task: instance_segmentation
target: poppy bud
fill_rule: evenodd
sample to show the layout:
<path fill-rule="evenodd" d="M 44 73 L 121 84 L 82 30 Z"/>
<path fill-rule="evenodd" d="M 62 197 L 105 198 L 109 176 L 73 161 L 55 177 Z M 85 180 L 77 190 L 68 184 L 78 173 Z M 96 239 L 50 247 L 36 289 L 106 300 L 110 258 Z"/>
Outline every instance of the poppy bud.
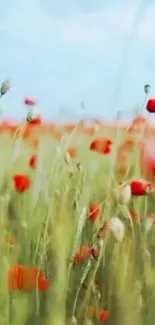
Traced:
<path fill-rule="evenodd" d="M 125 188 L 124 186 L 121 192 L 121 198 L 124 203 L 128 203 L 129 202 L 131 198 L 131 193 L 132 195 L 131 190 L 131 186 L 130 185 L 126 185 Z"/>
<path fill-rule="evenodd" d="M 28 122 L 32 121 L 35 117 L 36 115 L 32 112 L 28 112 L 28 113 L 26 117 L 26 121 Z"/>
<path fill-rule="evenodd" d="M 9 89 L 10 89 L 11 85 L 9 80 L 5 80 L 2 84 L 0 90 L 1 96 L 5 95 Z"/>
<path fill-rule="evenodd" d="M 148 232 L 150 231 L 153 225 L 153 221 L 152 218 L 146 218 L 143 222 L 145 231 Z"/>
<path fill-rule="evenodd" d="M 111 218 L 108 224 L 109 225 L 109 229 L 111 232 L 116 241 L 121 242 L 123 239 L 125 235 L 125 228 L 123 223 L 119 218 L 115 217 L 113 218 Z"/>
<path fill-rule="evenodd" d="M 148 94 L 150 92 L 151 86 L 148 84 L 147 83 L 144 87 L 145 94 Z"/>
<path fill-rule="evenodd" d="M 77 325 L 77 320 L 75 316 L 73 316 L 71 320 L 71 324 L 73 325 Z"/>

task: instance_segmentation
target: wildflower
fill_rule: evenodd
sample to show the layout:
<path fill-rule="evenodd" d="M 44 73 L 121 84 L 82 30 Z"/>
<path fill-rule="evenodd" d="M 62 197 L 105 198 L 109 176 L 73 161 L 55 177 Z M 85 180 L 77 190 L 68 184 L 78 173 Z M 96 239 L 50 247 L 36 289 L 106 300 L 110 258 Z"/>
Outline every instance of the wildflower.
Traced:
<path fill-rule="evenodd" d="M 81 251 L 81 255 L 82 259 L 86 259 L 89 255 L 90 253 L 90 249 L 88 245 L 86 244 L 84 245 L 83 246 Z"/>
<path fill-rule="evenodd" d="M 42 124 L 42 120 L 40 115 L 36 115 L 33 119 L 29 121 L 29 124 L 32 125 L 38 125 Z"/>
<path fill-rule="evenodd" d="M 125 234 L 125 230 L 123 222 L 118 218 L 116 217 L 113 218 L 112 217 L 108 223 L 109 229 L 111 232 L 116 241 L 121 242 L 123 239 Z"/>
<path fill-rule="evenodd" d="M 49 280 L 45 279 L 44 278 L 44 272 L 38 269 L 39 268 L 29 267 L 22 264 L 18 264 L 10 267 L 8 271 L 8 287 L 9 291 L 16 291 L 18 290 L 26 292 L 31 292 L 35 289 L 36 285 L 39 291 L 47 291 L 50 285 Z"/>
<path fill-rule="evenodd" d="M 74 266 L 79 264 L 83 259 L 83 258 L 80 253 L 80 251 L 78 251 L 73 260 L 73 264 Z"/>
<path fill-rule="evenodd" d="M 154 151 L 155 146 L 155 142 L 154 138 L 147 140 L 144 144 L 141 151 L 141 164 L 142 170 L 149 174 L 153 176 L 155 176 L 155 149 Z"/>
<path fill-rule="evenodd" d="M 91 251 L 91 255 L 92 255 L 94 259 L 98 259 L 99 255 L 98 250 L 97 252 L 96 248 L 92 248 Z"/>
<path fill-rule="evenodd" d="M 36 167 L 37 160 L 37 156 L 36 155 L 32 155 L 29 161 L 29 164 L 32 169 L 35 169 Z"/>
<path fill-rule="evenodd" d="M 67 150 L 67 151 L 71 159 L 72 158 L 76 158 L 78 154 L 77 149 L 74 147 L 72 147 Z"/>
<path fill-rule="evenodd" d="M 93 221 L 97 220 L 100 216 L 101 215 L 101 211 L 100 207 L 96 204 L 95 203 L 93 204 L 89 207 L 89 219 Z"/>
<path fill-rule="evenodd" d="M 15 245 L 16 241 L 13 237 L 10 237 L 7 242 L 8 245 L 11 246 Z"/>
<path fill-rule="evenodd" d="M 93 140 L 90 145 L 90 149 L 98 153 L 105 154 L 110 154 L 112 149 L 111 150 L 112 141 L 110 139 L 106 139 L 98 138 L 100 139 Z"/>
<path fill-rule="evenodd" d="M 82 246 L 81 253 L 79 249 L 77 253 L 75 256 L 73 261 L 73 265 L 77 265 L 78 264 L 84 260 L 88 257 L 90 253 L 90 249 L 88 245 L 86 244 Z"/>
<path fill-rule="evenodd" d="M 151 99 L 149 100 L 148 100 L 146 108 L 147 111 L 151 113 L 155 113 L 155 99 Z"/>
<path fill-rule="evenodd" d="M 100 314 L 100 322 L 104 322 L 104 321 L 108 320 L 109 316 L 109 312 L 106 310 L 102 310 Z"/>
<path fill-rule="evenodd" d="M 33 106 L 36 105 L 36 100 L 28 97 L 27 96 L 24 100 L 24 104 L 29 106 Z"/>
<path fill-rule="evenodd" d="M 132 195 L 139 195 L 137 196 L 145 195 L 149 193 L 154 192 L 154 188 L 152 184 L 148 181 L 143 179 L 138 179 L 140 180 L 135 180 L 131 182 L 131 189 Z"/>
<path fill-rule="evenodd" d="M 22 192 L 20 193 L 27 191 L 30 187 L 31 185 L 31 181 L 28 175 L 16 174 L 18 175 L 14 175 L 13 179 L 15 188 L 17 192 Z"/>

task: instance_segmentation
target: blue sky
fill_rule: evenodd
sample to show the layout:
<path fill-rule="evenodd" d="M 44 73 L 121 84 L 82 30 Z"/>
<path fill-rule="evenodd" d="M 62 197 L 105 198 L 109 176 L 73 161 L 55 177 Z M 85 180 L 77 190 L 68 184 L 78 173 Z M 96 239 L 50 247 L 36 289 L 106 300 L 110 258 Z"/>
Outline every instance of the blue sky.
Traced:
<path fill-rule="evenodd" d="M 135 105 L 142 103 L 144 95 L 143 86 L 147 83 L 152 84 L 151 96 L 155 95 L 155 39 L 154 35 L 155 25 L 155 1 L 151 0 L 56 0 L 13 0 L 9 1 L 2 1 L 0 8 L 0 38 L 1 42 L 0 59 L 0 81 L 10 77 L 12 85 L 10 92 L 3 98 L 1 104 L 5 110 L 4 116 L 16 119 L 23 117 L 26 112 L 23 102 L 25 96 L 38 98 L 38 109 L 46 120 L 56 116 L 60 116 L 60 107 L 66 107 L 71 111 L 80 111 L 80 101 L 84 101 L 86 108 L 86 114 L 92 115 L 97 114 L 109 119 L 114 117 L 119 110 L 133 109 Z"/>

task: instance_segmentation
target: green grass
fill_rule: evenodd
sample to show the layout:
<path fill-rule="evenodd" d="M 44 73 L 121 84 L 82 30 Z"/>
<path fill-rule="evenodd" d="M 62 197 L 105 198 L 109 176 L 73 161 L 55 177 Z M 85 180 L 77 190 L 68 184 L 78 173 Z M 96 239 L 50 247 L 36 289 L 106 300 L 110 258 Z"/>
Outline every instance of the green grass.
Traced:
<path fill-rule="evenodd" d="M 114 184 L 120 181 L 124 184 L 128 183 L 132 178 L 140 176 L 137 152 L 133 152 L 129 174 L 123 179 L 116 173 L 116 157 L 118 144 L 123 140 L 122 135 L 115 139 L 114 152 L 109 156 L 103 156 L 89 150 L 89 145 L 92 138 L 78 136 L 75 131 L 72 137 L 66 135 L 60 143 L 50 137 L 41 136 L 38 151 L 38 161 L 36 170 L 30 169 L 28 162 L 29 158 L 33 153 L 33 149 L 25 142 L 20 139 L 12 141 L 9 135 L 5 134 L 0 136 L 0 227 L 1 231 L 0 242 L 0 263 L 1 267 L 0 286 L 0 325 L 72 325 L 73 315 L 77 320 L 78 325 L 90 324 L 99 325 L 98 320 L 88 321 L 87 306 L 96 306 L 109 311 L 109 318 L 104 324 L 111 325 L 153 325 L 155 317 L 155 262 L 154 258 L 155 240 L 153 227 L 147 234 L 139 220 L 133 224 L 130 218 L 129 207 L 134 205 L 139 218 L 145 214 L 154 212 L 154 196 L 131 199 L 127 205 L 116 195 L 117 189 Z M 42 268 L 51 284 L 50 289 L 46 292 L 18 292 L 9 293 L 7 287 L 7 271 L 10 265 L 20 264 Z M 83 244 L 87 244 L 92 248 L 95 244 L 99 250 L 99 244 L 96 236 L 97 230 L 101 225 L 112 217 L 119 217 L 125 225 L 125 239 L 119 243 L 115 241 L 112 235 L 107 230 L 100 257 L 97 261 L 91 257 L 73 267 L 71 258 Z M 21 194 L 15 192 L 12 177 L 16 173 L 27 174 L 32 178 L 32 186 L 28 192 Z M 102 211 L 99 221 L 93 223 L 88 217 L 89 204 L 94 203 L 100 204 Z M 67 164 L 64 158 L 65 149 L 68 143 L 77 147 L 79 151 L 78 159 L 72 160 Z M 6 244 L 6 234 L 16 239 L 15 244 L 9 248 Z M 92 292 L 94 280 L 100 280 L 99 292 Z M 85 278 L 89 280 L 90 287 L 86 288 L 81 284 Z M 81 165 L 80 171 L 76 166 L 79 161 Z"/>

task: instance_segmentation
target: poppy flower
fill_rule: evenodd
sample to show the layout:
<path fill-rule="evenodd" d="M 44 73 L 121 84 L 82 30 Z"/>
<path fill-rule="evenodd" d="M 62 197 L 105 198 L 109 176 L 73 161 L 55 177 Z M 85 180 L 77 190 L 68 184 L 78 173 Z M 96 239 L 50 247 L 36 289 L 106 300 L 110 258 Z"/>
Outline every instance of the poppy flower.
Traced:
<path fill-rule="evenodd" d="M 94 259 L 98 259 L 99 257 L 99 253 L 96 248 L 92 248 L 91 251 L 91 255 L 92 255 Z"/>
<path fill-rule="evenodd" d="M 90 249 L 88 245 L 86 244 L 82 246 L 81 252 L 79 249 L 78 251 L 75 257 L 74 256 L 73 265 L 78 265 L 79 263 L 83 261 L 88 257 L 90 253 Z"/>
<path fill-rule="evenodd" d="M 131 182 L 131 189 L 132 195 L 139 195 L 137 196 L 145 195 L 149 193 L 154 192 L 154 188 L 152 184 L 148 181 L 143 179 L 138 179 L 140 180 L 135 180 Z"/>
<path fill-rule="evenodd" d="M 18 290 L 26 292 L 31 292 L 35 289 L 36 285 L 39 291 L 43 291 L 48 290 L 48 289 L 50 285 L 49 280 L 44 279 L 44 273 L 40 269 L 32 267 L 25 266 L 21 264 L 22 265 L 14 265 L 9 268 L 8 273 L 8 287 L 9 291 L 16 291 Z"/>
<path fill-rule="evenodd" d="M 109 316 L 109 312 L 106 310 L 102 310 L 100 314 L 100 322 L 106 322 L 104 321 L 108 320 Z"/>
<path fill-rule="evenodd" d="M 132 125 L 134 127 L 138 130 L 142 128 L 140 127 L 144 127 L 147 126 L 148 122 L 146 117 L 143 115 L 141 114 L 139 115 L 133 120 Z"/>
<path fill-rule="evenodd" d="M 132 138 L 127 138 L 124 143 L 123 147 L 126 148 L 130 148 L 128 149 L 132 148 L 133 148 L 133 147 L 136 143 L 135 139 L 131 137 Z"/>
<path fill-rule="evenodd" d="M 83 258 L 81 254 L 79 249 L 75 256 L 73 262 L 73 264 L 74 266 L 79 264 L 83 259 Z"/>
<path fill-rule="evenodd" d="M 149 99 L 147 103 L 146 110 L 151 113 L 155 113 L 155 99 Z"/>
<path fill-rule="evenodd" d="M 83 259 L 85 259 L 89 256 L 90 252 L 90 249 L 88 245 L 86 244 L 84 245 L 83 246 L 81 251 L 81 255 Z"/>
<path fill-rule="evenodd" d="M 101 214 L 101 210 L 100 208 L 97 204 L 93 203 L 95 204 L 91 204 L 89 208 L 89 219 L 93 221 L 97 220 L 100 216 Z"/>
<path fill-rule="evenodd" d="M 28 190 L 29 189 L 31 185 L 31 181 L 28 175 L 16 174 L 18 175 L 14 175 L 13 179 L 15 188 L 17 192 L 21 192 L 22 193 Z"/>
<path fill-rule="evenodd" d="M 67 151 L 70 157 L 72 158 L 76 158 L 78 154 L 77 149 L 74 147 L 72 147 L 67 150 Z"/>
<path fill-rule="evenodd" d="M 37 160 L 37 156 L 36 155 L 32 155 L 29 161 L 29 164 L 32 169 L 35 169 L 36 167 Z"/>
<path fill-rule="evenodd" d="M 42 120 L 40 115 L 35 116 L 32 120 L 31 119 L 28 123 L 31 125 L 38 125 L 42 124 Z"/>
<path fill-rule="evenodd" d="M 32 98 L 26 97 L 24 100 L 24 104 L 30 106 L 32 106 L 36 105 L 36 100 Z"/>
<path fill-rule="evenodd" d="M 112 149 L 111 150 L 112 141 L 110 139 L 106 139 L 98 138 L 100 139 L 93 140 L 90 145 L 90 149 L 98 153 L 105 154 L 110 154 Z"/>
<path fill-rule="evenodd" d="M 141 167 L 143 171 L 144 172 L 150 176 L 155 176 L 155 146 L 155 142 L 154 138 L 150 138 L 152 139 L 147 140 L 144 144 L 141 151 L 141 159 L 140 164 L 141 162 Z"/>
<path fill-rule="evenodd" d="M 8 245 L 11 246 L 15 245 L 16 241 L 13 237 L 10 237 L 7 242 Z"/>
<path fill-rule="evenodd" d="M 49 289 L 50 285 L 50 283 L 48 279 L 44 279 L 41 277 L 39 277 L 38 280 L 38 290 L 41 291 L 47 291 Z"/>

